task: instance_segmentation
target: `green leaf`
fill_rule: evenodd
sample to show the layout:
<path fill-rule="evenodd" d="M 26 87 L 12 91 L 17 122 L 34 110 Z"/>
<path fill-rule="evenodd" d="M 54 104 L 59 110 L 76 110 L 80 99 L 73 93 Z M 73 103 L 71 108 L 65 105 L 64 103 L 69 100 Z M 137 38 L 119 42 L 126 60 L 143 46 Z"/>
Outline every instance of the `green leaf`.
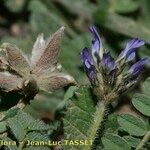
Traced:
<path fill-rule="evenodd" d="M 2 122 L 0 122 L 0 133 L 2 133 L 6 131 L 7 130 L 6 126 L 6 122 L 4 121 Z"/>
<path fill-rule="evenodd" d="M 77 89 L 77 87 L 76 86 L 73 86 L 69 87 L 69 88 L 65 94 L 64 96 L 64 100 L 60 102 L 58 106 L 57 107 L 57 111 L 61 112 L 59 111 L 63 110 L 63 112 L 65 107 L 66 109 L 68 102 L 68 100 L 73 97 L 74 94 Z"/>
<path fill-rule="evenodd" d="M 22 111 L 19 111 L 17 115 L 14 117 L 20 121 L 21 124 L 22 122 L 23 127 L 25 128 L 23 129 L 28 129 L 28 131 L 31 131 L 36 130 L 37 131 L 46 130 L 50 129 L 48 128 L 50 127 L 40 120 L 36 119 L 33 118 L 33 117 L 26 113 Z"/>
<path fill-rule="evenodd" d="M 12 118 L 8 119 L 7 123 L 8 121 L 8 126 L 10 127 L 11 131 L 15 136 L 18 141 L 20 141 L 24 139 L 26 135 L 26 131 L 24 129 L 23 124 L 21 124 L 21 122 L 16 118 Z"/>
<path fill-rule="evenodd" d="M 117 119 L 118 115 L 115 113 L 109 115 L 107 121 L 106 119 L 105 126 L 106 132 L 111 133 L 117 133 L 118 131 L 119 124 L 118 124 Z"/>
<path fill-rule="evenodd" d="M 150 78 L 146 79 L 146 80 L 143 84 L 143 91 L 145 94 L 150 95 Z"/>
<path fill-rule="evenodd" d="M 77 87 L 76 86 L 73 86 L 69 87 L 69 88 L 65 94 L 64 99 L 64 100 L 68 100 L 73 97 L 74 93 L 77 89 Z"/>
<path fill-rule="evenodd" d="M 131 148 L 126 140 L 117 135 L 113 134 L 108 134 L 108 133 L 103 136 L 105 137 L 102 137 L 102 144 L 104 145 L 104 149 L 107 150 L 130 150 Z"/>
<path fill-rule="evenodd" d="M 49 129 L 49 126 L 47 125 L 43 122 L 39 120 L 33 118 L 28 114 L 22 111 L 18 111 L 17 115 L 13 117 L 8 119 L 7 121 L 8 125 L 12 132 L 19 141 L 23 140 L 28 132 L 31 131 L 45 131 Z"/>
<path fill-rule="evenodd" d="M 136 148 L 140 141 L 140 139 L 130 136 L 124 136 L 124 139 L 128 142 L 131 147 Z"/>
<path fill-rule="evenodd" d="M 123 17 L 120 15 L 118 15 L 114 13 L 107 13 L 107 16 L 104 21 L 103 19 L 101 22 L 101 16 L 96 14 L 95 19 L 96 22 L 101 24 L 109 29 L 110 29 L 118 33 L 120 33 L 127 36 L 132 37 L 132 38 L 137 37 L 141 39 L 145 40 L 146 43 L 150 44 L 150 29 L 146 27 L 139 24 L 132 19 L 131 19 L 127 17 Z"/>
<path fill-rule="evenodd" d="M 16 143 L 17 145 L 17 143 L 9 138 L 7 137 L 3 137 L 2 140 L 5 141 L 11 142 L 11 144 L 9 144 L 6 146 L 4 146 L 4 149 L 7 150 L 18 150 Z"/>
<path fill-rule="evenodd" d="M 4 1 L 6 6 L 8 7 L 10 11 L 14 12 L 18 12 L 22 10 L 24 6 L 26 1 L 24 0 L 6 0 Z"/>
<path fill-rule="evenodd" d="M 72 0 L 55 0 L 66 9 L 73 14 L 81 16 L 86 18 L 91 19 L 92 15 L 92 14 L 95 10 L 96 8 L 93 4 L 86 0 L 81 0 L 83 1 L 79 0 L 74 1 Z"/>
<path fill-rule="evenodd" d="M 150 1 L 149 0 L 145 0 L 143 1 L 139 1 L 140 3 L 141 9 L 141 13 L 138 20 L 141 24 L 142 25 L 149 27 L 150 27 L 149 15 L 150 11 Z"/>
<path fill-rule="evenodd" d="M 25 141 L 28 145 L 25 146 L 27 147 L 22 150 L 33 150 L 31 149 L 35 150 L 37 148 L 39 150 L 48 150 L 51 148 L 48 148 L 48 144 L 46 143 L 50 140 L 49 139 L 48 135 L 39 133 L 34 131 L 33 132 L 29 132 L 24 140 L 24 143 Z M 30 142 L 34 142 L 34 145 L 30 145 Z M 40 146 L 40 141 L 42 143 Z"/>
<path fill-rule="evenodd" d="M 138 9 L 139 8 L 139 4 L 138 1 L 130 0 L 113 0 L 112 4 L 113 2 L 113 6 L 112 6 L 115 11 L 119 13 L 129 13 L 134 11 Z"/>
<path fill-rule="evenodd" d="M 26 137 L 25 140 L 26 142 L 26 140 L 35 141 L 48 141 L 49 139 L 48 135 L 44 134 L 44 135 L 40 133 L 33 131 L 34 132 L 29 132 Z"/>
<path fill-rule="evenodd" d="M 15 107 L 17 108 L 12 108 L 7 111 L 6 111 L 5 115 L 5 119 L 13 117 L 16 115 L 17 115 L 19 108 Z"/>
<path fill-rule="evenodd" d="M 126 114 L 120 114 L 118 117 L 118 122 L 122 129 L 128 132 L 129 134 L 137 136 L 143 136 L 147 131 L 147 127 L 145 122 L 141 119 L 132 115 Z"/>
<path fill-rule="evenodd" d="M 90 91 L 87 87 L 80 87 L 76 92 L 74 97 L 70 103 L 70 107 L 66 113 L 66 115 L 64 119 L 64 125 L 65 135 L 64 139 L 74 140 L 79 139 L 77 140 L 82 140 L 87 139 L 87 132 L 90 127 L 91 121 L 92 121 L 94 116 L 93 115 L 95 111 L 94 102 L 93 104 L 92 97 Z M 79 150 L 83 150 L 83 147 L 87 146 L 85 145 L 67 145 L 63 148 L 66 150 L 71 150 L 75 149 Z"/>
<path fill-rule="evenodd" d="M 133 96 L 132 103 L 136 109 L 142 113 L 143 114 L 147 116 L 150 116 L 150 97 L 143 94 L 136 94 Z"/>

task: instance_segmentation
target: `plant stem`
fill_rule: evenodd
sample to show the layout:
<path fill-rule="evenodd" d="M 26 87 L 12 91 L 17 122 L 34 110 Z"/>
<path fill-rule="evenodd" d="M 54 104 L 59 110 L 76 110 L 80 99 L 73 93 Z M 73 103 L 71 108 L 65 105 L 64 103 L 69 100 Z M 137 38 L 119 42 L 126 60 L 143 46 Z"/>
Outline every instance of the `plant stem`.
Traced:
<path fill-rule="evenodd" d="M 24 146 L 24 143 L 20 142 L 19 145 L 18 150 L 22 150 Z"/>
<path fill-rule="evenodd" d="M 95 117 L 95 118 L 92 125 L 91 126 L 88 132 L 88 138 L 86 139 L 90 140 L 93 140 L 93 143 L 95 139 L 100 126 L 103 121 L 103 119 L 105 115 L 106 106 L 104 102 L 105 101 L 102 101 L 98 103 L 94 117 Z M 85 150 L 91 150 L 91 145 L 87 145 L 84 149 Z"/>
<path fill-rule="evenodd" d="M 150 129 L 145 135 L 139 144 L 136 149 L 137 150 L 141 149 L 148 140 L 149 142 L 150 136 Z"/>

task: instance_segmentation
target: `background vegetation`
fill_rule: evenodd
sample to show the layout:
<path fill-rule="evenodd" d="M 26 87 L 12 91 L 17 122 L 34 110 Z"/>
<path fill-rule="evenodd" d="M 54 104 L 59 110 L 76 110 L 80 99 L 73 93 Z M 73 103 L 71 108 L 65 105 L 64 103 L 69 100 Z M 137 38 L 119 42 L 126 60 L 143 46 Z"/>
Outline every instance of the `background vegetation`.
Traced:
<path fill-rule="evenodd" d="M 150 0 L 0 0 L 0 43 L 7 42 L 14 43 L 26 53 L 30 57 L 32 46 L 36 38 L 39 33 L 44 33 L 45 37 L 49 37 L 54 32 L 61 26 L 66 26 L 66 30 L 61 49 L 59 60 L 64 68 L 77 80 L 79 84 L 89 84 L 80 59 L 80 53 L 83 47 L 90 44 L 91 37 L 87 31 L 89 26 L 94 24 L 97 28 L 101 36 L 105 48 L 110 50 L 115 58 L 123 48 L 128 40 L 134 37 L 138 37 L 146 41 L 146 45 L 138 51 L 138 55 L 136 59 L 146 57 L 150 58 L 150 7 Z M 144 135 L 148 132 L 149 124 L 150 99 L 147 95 L 147 100 L 143 102 L 136 100 L 140 98 L 140 96 L 135 95 L 132 102 L 133 93 L 141 93 L 143 86 L 143 81 L 150 76 L 149 65 L 148 64 L 141 78 L 141 82 L 132 89 L 120 97 L 119 104 L 113 104 L 112 109 L 110 109 L 111 114 L 106 124 L 107 133 L 102 139 L 103 146 L 107 149 L 122 150 L 135 149 Z M 78 111 L 74 112 L 66 112 L 65 109 L 69 107 L 67 103 L 70 97 L 72 97 L 75 87 L 71 87 L 67 92 L 67 88 L 66 88 L 51 95 L 42 92 L 37 95 L 30 105 L 25 108 L 26 112 L 30 113 L 33 117 L 42 119 L 46 124 L 38 123 L 37 127 L 32 124 L 35 124 L 32 117 L 30 124 L 24 124 L 25 128 L 30 126 L 30 130 L 48 130 L 48 135 L 47 137 L 39 133 L 38 138 L 47 140 L 49 135 L 54 140 L 60 140 L 64 134 L 63 125 L 65 128 L 65 132 L 68 135 L 72 134 L 71 139 L 77 137 L 76 132 L 68 133 L 72 129 L 67 125 L 67 120 L 74 120 L 82 115 Z M 26 118 L 23 111 L 12 120 L 8 120 L 10 128 L 15 135 L 15 139 L 20 140 L 24 139 L 25 136 L 32 139 L 36 133 L 26 136 L 26 133 L 16 133 L 16 129 L 17 129 L 15 121 L 21 118 Z M 12 102 L 15 96 L 1 96 L 1 107 L 4 111 L 12 105 Z M 0 123 L 0 132 L 5 132 L 5 123 Z M 94 112 L 95 108 L 91 108 L 89 103 L 84 104 L 82 105 L 87 105 L 87 108 Z M 149 80 L 144 85 L 148 86 L 145 89 L 149 95 Z M 133 116 L 123 115 L 117 115 L 124 112 Z M 87 126 L 80 130 L 84 133 L 88 127 Z M 145 149 L 149 148 L 150 144 L 147 142 Z M 82 123 L 80 121 L 76 124 L 82 127 Z M 65 114 L 67 114 L 62 124 L 62 119 Z M 83 120 L 87 117 L 82 114 Z M 73 149 L 71 146 L 64 149 Z M 13 112 L 9 112 L 8 116 L 14 112 L 14 109 Z M 25 120 L 20 120 L 20 122 L 25 122 Z M 96 149 L 100 150 L 101 146 Z M 84 89 L 80 89 L 82 93 Z M 80 146 L 76 149 L 80 150 Z M 70 118 L 71 115 L 75 117 Z"/>

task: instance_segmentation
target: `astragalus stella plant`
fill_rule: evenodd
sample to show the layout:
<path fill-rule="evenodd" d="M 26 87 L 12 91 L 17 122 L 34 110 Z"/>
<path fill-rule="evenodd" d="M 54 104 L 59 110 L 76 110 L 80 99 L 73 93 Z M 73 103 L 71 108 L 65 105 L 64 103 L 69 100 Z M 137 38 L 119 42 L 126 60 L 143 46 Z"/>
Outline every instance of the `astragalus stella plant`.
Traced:
<path fill-rule="evenodd" d="M 144 45 L 145 43 L 144 41 L 137 38 L 133 39 L 127 43 L 124 49 L 122 50 L 117 59 L 115 59 L 111 56 L 110 52 L 104 49 L 102 44 L 101 39 L 95 27 L 93 26 L 89 28 L 91 33 L 93 37 L 91 45 L 91 51 L 86 47 L 82 50 L 81 55 L 81 59 L 84 65 L 85 70 L 88 77 L 90 81 L 93 92 L 96 96 L 98 100 L 97 109 L 95 114 L 95 118 L 91 127 L 91 129 L 88 138 L 94 140 L 96 137 L 97 132 L 107 112 L 107 106 L 111 103 L 117 100 L 117 99 L 121 94 L 127 90 L 137 82 L 140 75 L 144 67 L 148 60 L 146 58 L 142 59 L 137 62 L 136 62 L 130 67 L 129 68 L 129 63 L 135 59 L 137 48 L 138 48 Z M 85 150 L 90 150 L 90 146 L 85 148 L 87 149 Z"/>

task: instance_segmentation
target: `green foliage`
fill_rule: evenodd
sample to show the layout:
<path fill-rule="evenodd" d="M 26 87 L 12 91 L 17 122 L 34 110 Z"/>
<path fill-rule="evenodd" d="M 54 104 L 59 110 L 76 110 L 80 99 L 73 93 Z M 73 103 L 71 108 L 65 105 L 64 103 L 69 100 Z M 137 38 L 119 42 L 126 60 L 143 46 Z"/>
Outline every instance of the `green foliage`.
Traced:
<path fill-rule="evenodd" d="M 107 150 L 111 150 L 109 149 L 114 150 L 130 150 L 131 149 L 129 145 L 126 140 L 117 135 L 113 134 L 105 134 L 103 138 L 102 137 L 102 142 L 104 146 L 104 149 Z"/>
<path fill-rule="evenodd" d="M 73 97 L 75 92 L 77 89 L 77 87 L 75 86 L 71 86 L 66 92 L 64 96 L 64 101 L 68 100 Z"/>
<path fill-rule="evenodd" d="M 36 119 L 35 119 L 28 114 L 22 111 L 17 109 L 18 111 L 12 116 L 10 116 L 8 117 L 8 113 L 5 113 L 5 114 L 7 117 L 4 118 L 5 120 L 1 122 L 0 123 L 1 129 L 1 133 L 3 133 L 7 132 L 6 136 L 5 134 L 0 137 L 2 140 L 13 141 L 17 140 L 19 142 L 24 142 L 28 140 L 34 141 L 48 141 L 49 139 L 47 131 L 50 130 L 50 126 L 45 124 L 45 123 L 40 120 Z M 8 145 L 8 148 L 14 150 L 16 149 L 17 145 L 13 146 L 14 145 Z M 9 136 L 10 133 L 14 135 L 15 139 L 12 138 L 13 139 L 8 138 Z M 11 112 L 14 110 L 9 110 L 9 114 Z M 20 145 L 17 146 L 20 147 Z M 48 149 L 46 148 L 45 148 L 46 150 Z M 8 134 L 8 137 L 7 136 Z"/>
<path fill-rule="evenodd" d="M 150 84 L 150 78 L 146 79 L 146 80 L 143 84 L 143 92 L 147 95 L 149 95 L 150 93 L 150 88 L 149 90 Z"/>
<path fill-rule="evenodd" d="M 2 133 L 6 131 L 7 130 L 6 126 L 6 122 L 4 121 L 5 122 L 0 122 L 0 133 Z"/>
<path fill-rule="evenodd" d="M 65 135 L 64 139 L 65 139 L 76 140 L 74 139 L 82 140 L 87 139 L 88 135 L 87 131 L 90 127 L 91 124 L 93 120 L 95 110 L 94 103 L 92 100 L 92 97 L 87 87 L 80 87 L 75 93 L 75 94 L 74 98 L 70 101 L 70 106 L 64 119 L 64 127 Z M 82 150 L 85 145 L 76 145 L 78 146 L 72 145 L 66 145 L 65 148 L 67 150 L 75 149 Z"/>
<path fill-rule="evenodd" d="M 149 45 L 150 43 L 150 32 L 149 28 L 142 26 L 138 23 L 136 22 L 132 19 L 125 17 L 123 17 L 117 14 L 113 13 L 109 13 L 105 19 L 105 21 L 101 24 L 111 30 L 127 36 L 134 38 L 134 37 L 138 37 L 145 40 Z M 97 16 L 96 19 L 97 23 L 101 22 L 99 20 L 99 16 Z M 110 25 L 111 23 L 111 27 Z"/>
<path fill-rule="evenodd" d="M 111 133 L 118 133 L 119 124 L 118 124 L 117 120 L 118 114 L 117 113 L 113 113 L 109 115 L 108 118 L 105 123 L 105 128 L 106 132 Z"/>
<path fill-rule="evenodd" d="M 137 1 L 129 0 L 124 0 L 126 1 L 122 0 L 115 0 L 111 3 L 113 3 L 114 9 L 116 12 L 121 13 L 130 13 L 136 11 L 139 7 L 139 2 L 136 0 Z"/>
<path fill-rule="evenodd" d="M 143 94 L 135 94 L 132 100 L 132 102 L 135 108 L 141 112 L 143 114 L 147 116 L 150 116 L 150 110 L 149 112 L 150 108 L 150 97 Z"/>
<path fill-rule="evenodd" d="M 146 123 L 141 119 L 132 115 L 126 114 L 122 114 L 118 116 L 118 122 L 122 129 L 128 132 L 129 134 L 139 136 L 143 136 L 147 131 L 148 130 L 147 127 Z"/>
<path fill-rule="evenodd" d="M 150 130 L 149 132 L 150 125 L 148 121 L 146 120 L 149 118 L 142 119 L 139 117 L 129 114 L 122 114 L 118 116 L 118 122 L 122 130 L 123 130 L 129 133 L 130 135 L 131 136 L 126 136 L 124 137 L 128 143 L 129 143 L 131 147 L 133 147 L 137 150 L 141 149 L 145 149 L 144 148 L 148 142 L 150 137 Z M 150 107 L 149 90 L 150 81 L 149 78 L 143 83 L 143 92 L 141 93 L 137 93 L 133 96 L 132 103 L 137 110 L 144 115 L 148 117 L 150 116 L 149 113 Z M 140 138 L 136 138 L 133 136 L 136 136 Z"/>
<path fill-rule="evenodd" d="M 130 136 L 124 136 L 124 138 L 128 143 L 131 147 L 136 148 L 140 141 L 140 139 Z"/>
<path fill-rule="evenodd" d="M 25 4 L 26 1 L 24 0 L 5 0 L 5 4 L 9 9 L 10 10 L 13 12 L 20 12 L 23 8 Z"/>
<path fill-rule="evenodd" d="M 6 150 L 18 150 L 17 146 L 15 145 L 7 145 L 7 146 L 3 148 Z M 9 141 L 9 142 L 13 142 L 13 140 L 11 140 L 11 139 L 7 137 L 3 137 L 2 140 Z"/>
<path fill-rule="evenodd" d="M 56 0 L 56 1 L 66 8 L 69 9 L 70 12 L 74 14 L 76 14 L 82 17 L 90 18 L 92 17 L 91 14 L 95 11 L 96 7 L 96 6 L 88 2 L 88 0 L 81 0 L 83 1 L 78 0 L 74 1 L 75 0 Z"/>
<path fill-rule="evenodd" d="M 146 57 L 150 58 L 149 43 L 150 45 L 150 21 L 149 17 L 150 11 L 150 0 L 144 0 L 140 1 L 138 0 L 50 0 L 4 0 L 0 2 L 0 43 L 7 42 L 14 43 L 25 52 L 28 57 L 30 57 L 33 42 L 39 33 L 44 33 L 45 37 L 46 38 L 64 24 L 66 27 L 66 33 L 62 45 L 59 61 L 65 69 L 68 72 L 73 75 L 79 84 L 87 84 L 88 82 L 80 60 L 80 53 L 86 44 L 90 48 L 90 43 L 91 37 L 86 33 L 90 24 L 95 24 L 100 32 L 102 40 L 106 44 L 106 49 L 111 51 L 115 57 L 117 53 L 119 53 L 124 42 L 134 37 L 142 38 L 148 44 L 143 48 L 139 50 L 137 60 L 140 58 Z M 96 106 L 96 101 L 91 95 L 91 91 L 85 87 L 70 87 L 67 91 L 67 89 L 59 91 L 51 95 L 42 91 L 38 94 L 30 104 L 22 111 L 16 108 L 9 109 L 13 104 L 11 95 L 1 99 L 4 94 L 0 95 L 0 101 L 2 105 L 3 101 L 9 106 L 3 108 L 0 104 L 0 139 L 7 140 L 23 140 L 27 139 L 42 140 L 55 140 L 63 136 L 63 135 L 56 135 L 61 132 L 65 132 L 64 139 L 85 139 L 90 135 L 89 131 L 95 118 Z M 139 84 L 140 89 L 142 85 L 142 93 L 138 93 L 135 88 L 136 94 L 133 96 L 132 103 L 135 108 L 139 113 L 138 115 L 128 114 L 117 115 L 116 108 L 112 108 L 111 113 L 105 121 L 104 132 L 104 136 L 98 134 L 99 137 L 97 149 L 118 150 L 134 149 L 138 146 L 149 131 L 149 124 L 148 120 L 150 115 L 150 100 L 149 95 L 150 83 L 150 78 L 140 85 Z M 47 147 L 37 147 L 29 146 L 22 149 L 24 150 L 47 150 L 51 148 Z M 66 145 L 65 150 L 76 149 L 83 150 L 83 146 L 70 146 Z M 8 146 L 4 149 L 18 150 L 19 145 L 15 146 Z M 148 144 L 147 140 L 144 141 L 143 149 L 147 150 Z M 149 75 L 149 69 L 150 63 L 148 63 L 148 67 L 144 79 Z M 124 96 L 130 98 L 131 92 L 124 94 Z M 42 120 L 43 119 L 47 123 L 45 124 Z M 123 105 L 122 102 L 118 105 Z M 62 123 L 64 127 L 63 131 Z M 6 133 L 10 136 L 8 137 Z"/>
<path fill-rule="evenodd" d="M 132 100 L 132 104 L 133 104 L 135 108 L 143 114 L 147 116 L 150 116 L 150 101 L 149 92 L 150 84 L 150 80 L 149 78 L 144 82 L 143 87 L 143 93 L 145 94 L 135 94 Z"/>

